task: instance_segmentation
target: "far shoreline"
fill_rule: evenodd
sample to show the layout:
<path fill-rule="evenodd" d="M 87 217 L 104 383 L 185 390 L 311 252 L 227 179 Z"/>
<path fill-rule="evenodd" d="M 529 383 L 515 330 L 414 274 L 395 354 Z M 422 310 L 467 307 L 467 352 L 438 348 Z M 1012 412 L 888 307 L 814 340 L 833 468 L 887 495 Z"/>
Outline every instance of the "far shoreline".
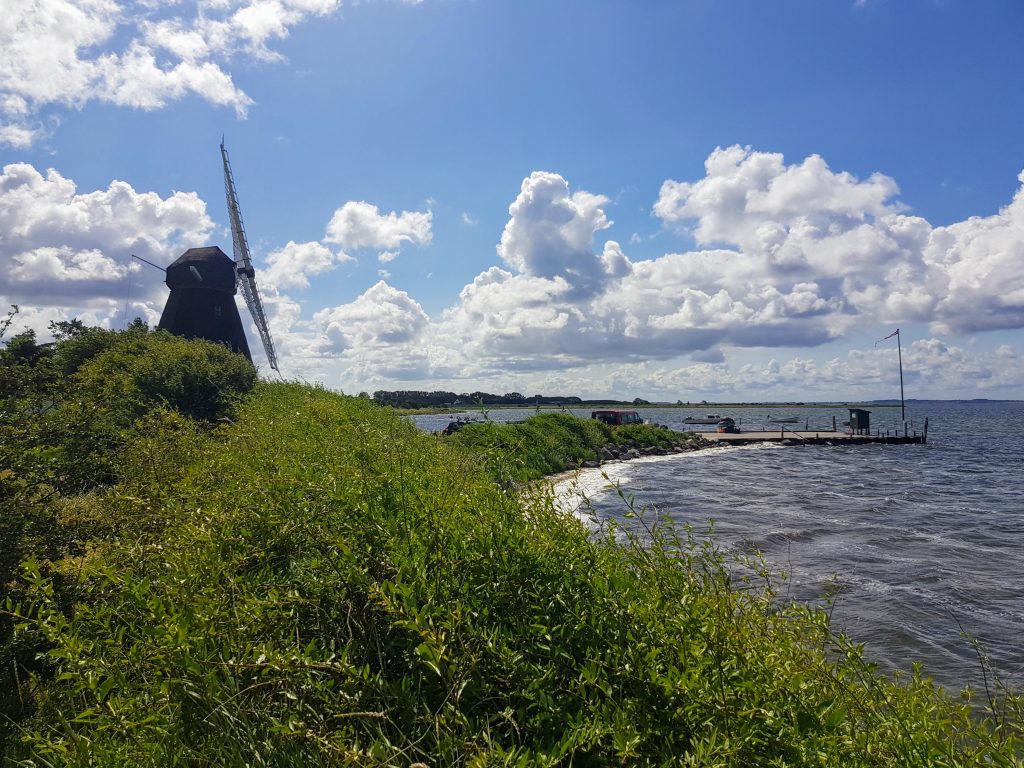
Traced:
<path fill-rule="evenodd" d="M 563 405 L 543 404 L 539 406 L 535 404 L 483 404 L 470 403 L 447 407 L 404 408 L 390 404 L 379 404 L 405 415 L 434 415 L 472 413 L 483 413 L 491 411 L 504 410 L 543 412 L 561 412 L 571 410 L 585 411 L 603 408 L 658 410 L 690 410 L 699 411 L 735 408 L 779 409 L 808 408 L 828 409 L 847 408 L 899 408 L 901 403 L 845 402 L 828 402 L 716 403 L 687 404 L 653 403 L 636 404 L 632 403 L 611 401 L 596 403 L 567 403 Z M 953 401 L 915 401 L 919 402 L 960 402 L 964 403 L 979 402 L 1024 402 L 1024 401 Z"/>

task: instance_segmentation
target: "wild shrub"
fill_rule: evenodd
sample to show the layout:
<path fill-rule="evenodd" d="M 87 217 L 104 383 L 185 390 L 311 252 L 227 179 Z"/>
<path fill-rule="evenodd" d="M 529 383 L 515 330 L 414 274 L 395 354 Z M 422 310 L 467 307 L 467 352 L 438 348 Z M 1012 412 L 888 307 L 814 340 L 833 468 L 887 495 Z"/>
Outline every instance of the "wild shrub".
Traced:
<path fill-rule="evenodd" d="M 201 340 L 187 340 L 162 331 L 143 334 L 124 334 L 119 343 L 103 351 L 80 366 L 74 377 L 84 399 L 108 403 L 108 409 L 114 417 L 126 420 L 136 418 L 156 406 L 163 405 L 193 419 L 209 421 L 229 415 L 237 398 L 255 386 L 257 375 L 252 364 L 223 345 Z"/>
<path fill-rule="evenodd" d="M 128 503 L 130 492 L 115 499 L 104 492 L 120 480 L 123 489 L 136 489 L 151 498 L 183 469 L 203 430 L 212 429 L 215 419 L 230 414 L 237 400 L 255 384 L 256 372 L 248 361 L 219 345 L 153 333 L 137 322 L 124 332 L 90 328 L 74 321 L 51 324 L 55 342 L 41 345 L 30 330 L 7 339 L 0 351 L 0 603 L 21 598 L 26 587 L 18 566 L 25 560 L 34 560 L 40 572 L 51 576 L 56 601 L 66 607 L 77 595 L 55 563 L 84 555 L 91 541 L 116 535 L 145 516 L 148 503 Z M 19 676 L 45 669 L 36 658 L 43 646 L 37 634 L 12 641 L 10 616 L 0 614 L 0 745 L 12 722 L 30 710 L 33 699 L 19 683 Z M 0 322 L 0 338 L 11 327 L 15 314 Z"/>

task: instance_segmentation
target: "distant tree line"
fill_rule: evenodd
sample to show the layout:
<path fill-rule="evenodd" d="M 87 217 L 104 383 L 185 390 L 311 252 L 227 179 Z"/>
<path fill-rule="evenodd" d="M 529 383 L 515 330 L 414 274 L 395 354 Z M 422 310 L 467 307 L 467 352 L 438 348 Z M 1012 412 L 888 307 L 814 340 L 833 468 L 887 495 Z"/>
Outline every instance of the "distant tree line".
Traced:
<path fill-rule="evenodd" d="M 631 401 L 620 401 L 607 399 L 593 400 L 584 400 L 577 396 L 547 396 L 539 394 L 527 396 L 517 392 L 506 393 L 502 395 L 478 391 L 467 393 L 457 393 L 449 391 L 429 391 L 408 390 L 390 391 L 378 390 L 373 393 L 374 402 L 399 408 L 428 408 L 472 406 L 476 405 L 493 406 L 499 405 L 524 406 L 552 405 L 579 406 L 604 404 L 625 405 L 648 405 L 648 401 L 637 398 Z"/>

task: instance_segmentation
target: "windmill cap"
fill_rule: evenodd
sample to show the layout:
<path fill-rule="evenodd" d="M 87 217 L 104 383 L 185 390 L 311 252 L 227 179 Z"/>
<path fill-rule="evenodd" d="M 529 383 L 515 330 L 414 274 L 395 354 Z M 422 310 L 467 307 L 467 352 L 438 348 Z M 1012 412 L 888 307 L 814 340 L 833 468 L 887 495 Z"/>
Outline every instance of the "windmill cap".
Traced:
<path fill-rule="evenodd" d="M 166 269 L 166 283 L 170 288 L 197 287 L 234 294 L 236 293 L 236 266 L 234 260 L 227 256 L 218 246 L 189 249 Z"/>

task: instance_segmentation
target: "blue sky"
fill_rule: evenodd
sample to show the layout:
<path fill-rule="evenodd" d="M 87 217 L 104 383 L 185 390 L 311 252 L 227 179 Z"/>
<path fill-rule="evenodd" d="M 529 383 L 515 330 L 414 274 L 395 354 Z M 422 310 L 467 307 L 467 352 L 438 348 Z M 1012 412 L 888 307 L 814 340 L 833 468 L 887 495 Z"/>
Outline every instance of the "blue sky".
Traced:
<path fill-rule="evenodd" d="M 901 327 L 909 397 L 1024 397 L 1024 181 L 1024 111 L 1017 82 L 1024 69 L 1024 5 L 1014 1 L 628 2 L 243 0 L 3 0 L 0 44 L 0 302 L 22 306 L 21 322 L 44 330 L 48 320 L 75 315 L 117 328 L 137 314 L 155 323 L 166 295 L 158 272 L 127 264 L 132 251 L 164 265 L 194 245 L 217 244 L 231 251 L 217 145 L 225 134 L 283 373 L 346 390 L 445 389 L 639 396 L 657 400 L 828 399 L 893 396 L 896 350 L 873 342 Z"/>

